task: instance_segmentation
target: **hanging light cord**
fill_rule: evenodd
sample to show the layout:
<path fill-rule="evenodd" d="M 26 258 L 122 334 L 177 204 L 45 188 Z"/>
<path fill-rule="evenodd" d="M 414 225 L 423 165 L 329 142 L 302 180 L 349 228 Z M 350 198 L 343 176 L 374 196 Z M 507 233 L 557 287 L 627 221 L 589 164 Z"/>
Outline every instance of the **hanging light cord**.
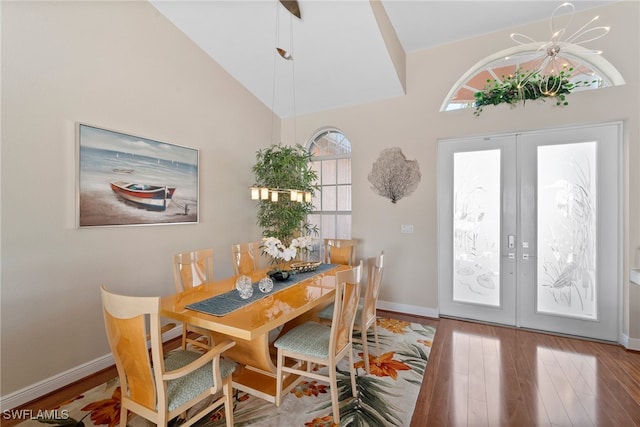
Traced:
<path fill-rule="evenodd" d="M 297 132 L 296 109 L 296 89 L 295 66 L 295 60 L 292 60 L 292 82 L 293 104 L 293 141 L 295 146 L 297 139 Z M 290 15 L 290 31 L 291 57 L 295 58 L 294 46 L 293 27 L 293 15 Z"/>
<path fill-rule="evenodd" d="M 273 55 L 273 64 L 272 87 L 272 103 L 271 112 L 272 110 L 271 119 L 271 139 L 270 143 L 273 143 L 274 129 L 275 104 L 276 82 L 276 73 L 277 59 L 277 55 Z M 276 19 L 276 24 L 275 39 L 274 46 L 278 47 L 279 43 L 279 11 L 278 4 L 276 1 L 275 5 Z"/>

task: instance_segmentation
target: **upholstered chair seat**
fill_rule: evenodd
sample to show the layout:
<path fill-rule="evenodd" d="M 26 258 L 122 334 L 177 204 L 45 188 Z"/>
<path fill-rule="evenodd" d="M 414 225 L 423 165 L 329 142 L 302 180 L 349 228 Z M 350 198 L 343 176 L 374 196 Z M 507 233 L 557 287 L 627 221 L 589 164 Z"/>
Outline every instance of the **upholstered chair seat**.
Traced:
<path fill-rule="evenodd" d="M 310 321 L 296 327 L 277 340 L 276 347 L 291 352 L 308 355 L 314 357 L 327 359 L 329 355 L 329 345 L 331 330 L 329 326 Z"/>
<path fill-rule="evenodd" d="M 210 363 L 209 363 L 182 377 L 167 382 L 168 410 L 172 411 L 187 402 L 195 398 L 208 389 L 215 387 L 215 383 Z M 174 371 L 188 365 L 203 355 L 197 352 L 186 350 L 173 350 L 164 360 L 165 370 L 168 372 Z M 235 370 L 236 364 L 226 359 L 221 359 L 219 368 L 221 378 L 228 378 Z"/>

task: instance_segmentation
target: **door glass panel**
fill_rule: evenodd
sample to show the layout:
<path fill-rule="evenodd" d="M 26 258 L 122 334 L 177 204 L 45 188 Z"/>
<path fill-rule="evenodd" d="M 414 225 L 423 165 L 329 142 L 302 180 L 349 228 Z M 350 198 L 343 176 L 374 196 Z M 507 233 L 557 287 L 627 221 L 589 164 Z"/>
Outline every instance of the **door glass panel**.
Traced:
<path fill-rule="evenodd" d="M 538 263 L 537 272 L 537 312 L 591 319 L 597 319 L 597 298 L 595 261 L 596 255 L 596 142 L 585 142 L 568 144 L 539 146 L 537 150 L 538 165 L 537 170 L 538 181 L 537 222 L 538 237 L 537 248 Z"/>
<path fill-rule="evenodd" d="M 500 306 L 500 215 L 501 209 L 500 150 L 491 150 L 454 153 L 453 216 L 453 249 L 454 253 L 453 294 L 453 301 L 496 306 Z"/>

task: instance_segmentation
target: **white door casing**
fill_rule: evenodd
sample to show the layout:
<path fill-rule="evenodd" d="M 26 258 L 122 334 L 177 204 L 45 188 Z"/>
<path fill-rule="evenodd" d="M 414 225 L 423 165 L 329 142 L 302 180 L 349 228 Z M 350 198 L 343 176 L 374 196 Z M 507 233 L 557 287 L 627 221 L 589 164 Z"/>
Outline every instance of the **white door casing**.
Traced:
<path fill-rule="evenodd" d="M 620 314 L 621 256 L 621 122 L 506 135 L 438 141 L 438 269 L 440 313 L 443 315 L 613 341 L 617 341 Z"/>

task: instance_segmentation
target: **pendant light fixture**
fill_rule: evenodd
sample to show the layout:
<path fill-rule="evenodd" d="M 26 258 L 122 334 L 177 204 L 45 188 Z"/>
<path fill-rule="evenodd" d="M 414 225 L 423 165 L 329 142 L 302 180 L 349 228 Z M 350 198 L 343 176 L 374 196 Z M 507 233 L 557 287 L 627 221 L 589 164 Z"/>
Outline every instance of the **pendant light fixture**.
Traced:
<path fill-rule="evenodd" d="M 284 196 L 288 196 L 288 200 L 301 203 L 304 202 L 309 203 L 313 200 L 311 192 L 298 189 L 268 188 L 266 187 L 251 187 L 251 196 L 252 200 L 269 200 L 272 202 L 279 202 L 281 193 Z M 293 56 L 291 52 L 293 49 L 293 29 L 291 24 L 290 28 L 290 51 L 278 46 L 280 42 L 279 37 L 279 11 L 277 11 L 276 18 L 276 53 L 283 59 L 289 61 L 293 61 Z M 294 0 L 292 1 L 279 0 L 279 3 L 294 16 L 301 20 L 301 14 L 298 2 Z M 275 93 L 276 81 L 275 77 L 276 71 L 276 63 L 274 60 L 274 71 L 272 105 L 272 137 L 273 135 L 273 120 L 275 104 Z M 293 115 L 295 121 L 295 71 L 292 72 L 293 95 Z M 294 140 L 295 138 L 295 122 L 294 124 Z M 292 70 L 294 70 L 294 65 L 292 62 Z"/>

